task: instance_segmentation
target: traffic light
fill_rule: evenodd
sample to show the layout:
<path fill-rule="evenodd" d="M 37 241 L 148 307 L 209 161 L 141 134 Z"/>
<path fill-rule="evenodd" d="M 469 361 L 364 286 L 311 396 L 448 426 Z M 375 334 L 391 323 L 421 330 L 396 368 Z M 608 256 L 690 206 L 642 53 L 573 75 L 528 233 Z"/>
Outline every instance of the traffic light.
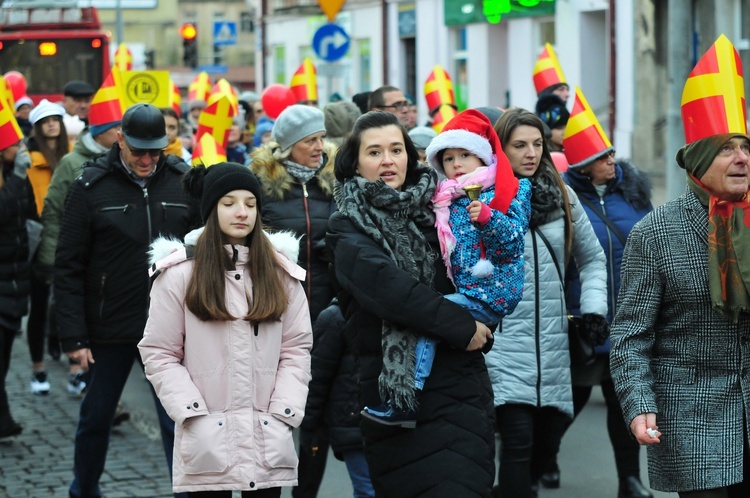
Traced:
<path fill-rule="evenodd" d="M 180 34 L 183 39 L 183 62 L 186 67 L 196 68 L 198 64 L 197 30 L 194 24 L 190 23 L 185 23 L 180 29 Z"/>

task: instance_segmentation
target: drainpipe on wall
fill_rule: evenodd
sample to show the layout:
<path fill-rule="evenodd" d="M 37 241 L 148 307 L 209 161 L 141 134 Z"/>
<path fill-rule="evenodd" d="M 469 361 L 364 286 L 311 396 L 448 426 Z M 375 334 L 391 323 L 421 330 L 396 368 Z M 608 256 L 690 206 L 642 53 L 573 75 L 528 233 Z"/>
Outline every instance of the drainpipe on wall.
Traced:
<path fill-rule="evenodd" d="M 617 79 L 616 64 L 616 23 L 615 0 L 609 0 L 609 31 L 610 41 L 609 45 L 610 51 L 609 90 L 609 136 L 613 141 L 616 121 L 616 83 Z"/>
<path fill-rule="evenodd" d="M 389 85 L 389 71 L 388 67 L 389 63 L 389 50 L 388 27 L 388 13 L 387 6 L 388 8 L 387 0 L 381 0 L 381 18 L 382 34 L 381 32 L 383 51 L 383 85 Z"/>
<path fill-rule="evenodd" d="M 265 63 L 266 59 L 266 25 L 265 18 L 267 14 L 268 6 L 268 0 L 261 0 L 260 5 L 260 34 L 261 38 L 260 55 L 260 61 L 256 60 L 255 62 L 256 70 L 256 75 L 259 64 L 261 67 L 261 89 L 265 89 L 267 85 L 267 79 Z M 258 90 L 256 80 L 256 91 Z"/>

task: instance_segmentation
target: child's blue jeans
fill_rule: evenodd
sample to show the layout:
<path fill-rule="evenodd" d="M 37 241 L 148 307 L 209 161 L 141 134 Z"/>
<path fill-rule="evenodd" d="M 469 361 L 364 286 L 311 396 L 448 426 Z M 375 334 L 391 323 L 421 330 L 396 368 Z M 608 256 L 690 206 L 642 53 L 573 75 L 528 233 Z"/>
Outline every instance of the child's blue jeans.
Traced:
<path fill-rule="evenodd" d="M 432 365 L 434 360 L 436 347 L 436 341 L 425 337 L 419 337 L 416 347 L 416 360 L 414 385 L 415 389 L 423 390 L 425 382 L 431 371 Z M 479 322 L 487 324 L 496 324 L 500 322 L 502 317 L 496 312 L 486 303 L 477 299 L 469 297 L 459 293 L 455 293 L 443 296 L 447 299 L 458 304 L 471 313 L 472 317 Z"/>

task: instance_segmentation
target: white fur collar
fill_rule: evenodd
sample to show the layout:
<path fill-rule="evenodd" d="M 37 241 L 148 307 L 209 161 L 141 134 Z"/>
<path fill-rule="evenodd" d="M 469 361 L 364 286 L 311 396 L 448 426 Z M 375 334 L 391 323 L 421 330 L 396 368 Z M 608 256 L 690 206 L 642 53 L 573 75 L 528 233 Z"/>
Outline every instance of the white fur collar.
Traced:
<path fill-rule="evenodd" d="M 201 227 L 190 232 L 186 235 L 184 243 L 178 239 L 173 237 L 159 237 L 153 241 L 148 252 L 151 271 L 164 268 L 183 261 L 186 257 L 184 245 L 194 246 L 205 228 Z M 283 231 L 270 233 L 264 232 L 268 237 L 275 249 L 293 263 L 297 263 L 299 255 L 299 238 L 292 231 Z"/>

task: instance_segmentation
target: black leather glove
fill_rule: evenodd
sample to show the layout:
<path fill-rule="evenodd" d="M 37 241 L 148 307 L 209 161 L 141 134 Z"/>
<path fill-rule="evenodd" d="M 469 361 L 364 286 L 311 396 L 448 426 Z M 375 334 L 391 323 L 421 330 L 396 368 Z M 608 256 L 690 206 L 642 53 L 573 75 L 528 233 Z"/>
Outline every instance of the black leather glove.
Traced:
<path fill-rule="evenodd" d="M 318 452 L 319 448 L 318 437 L 318 431 L 307 430 L 300 428 L 299 439 L 300 449 L 301 453 L 303 451 L 311 456 L 315 456 Z"/>
<path fill-rule="evenodd" d="M 584 329 L 589 336 L 592 344 L 596 346 L 602 345 L 609 336 L 609 331 L 610 329 L 609 324 L 605 317 L 597 314 L 582 314 L 582 324 Z"/>

